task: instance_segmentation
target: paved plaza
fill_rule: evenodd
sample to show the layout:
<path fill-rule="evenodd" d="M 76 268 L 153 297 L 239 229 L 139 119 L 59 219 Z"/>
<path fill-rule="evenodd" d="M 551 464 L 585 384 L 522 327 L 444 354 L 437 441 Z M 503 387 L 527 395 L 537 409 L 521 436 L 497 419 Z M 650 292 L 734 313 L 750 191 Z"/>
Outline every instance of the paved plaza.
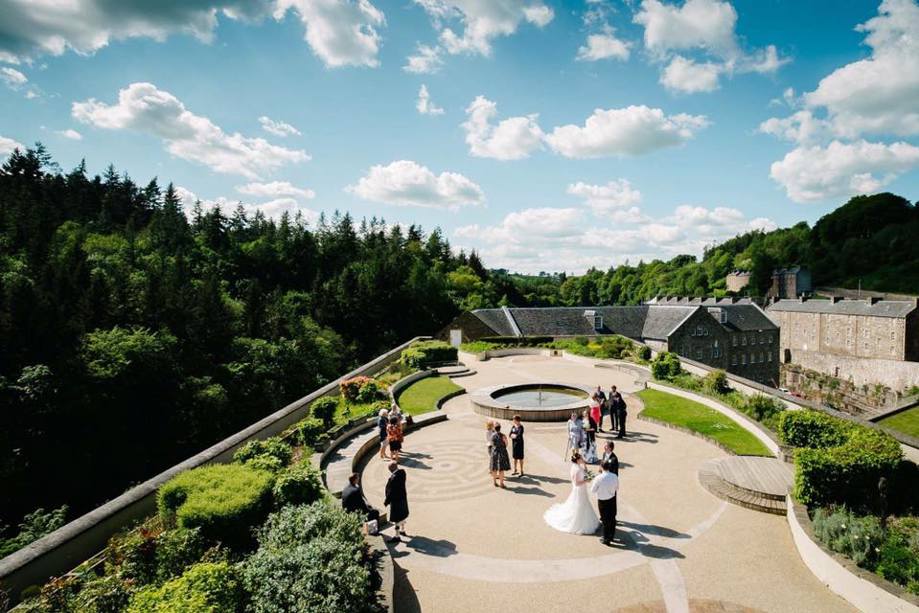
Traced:
<path fill-rule="evenodd" d="M 699 484 L 698 469 L 706 461 L 728 455 L 702 439 L 636 419 L 640 401 L 629 393 L 629 436 L 615 445 L 622 469 L 616 546 L 604 547 L 595 536 L 576 536 L 555 531 L 543 522 L 543 511 L 566 498 L 570 490 L 564 424 L 526 424 L 526 478 L 507 478 L 507 490 L 494 487 L 488 473 L 483 417 L 473 414 L 467 396 L 456 397 L 443 407 L 450 419 L 408 434 L 404 457 L 411 514 L 407 525 L 408 541 L 389 545 L 396 564 L 396 612 L 540 611 L 852 611 L 849 605 L 818 582 L 797 556 L 785 518 L 740 508 L 716 498 Z M 626 394 L 641 387 L 634 374 L 565 359 L 539 356 L 519 356 L 466 363 L 478 373 L 454 380 L 470 391 L 494 384 L 551 381 L 609 386 L 614 383 Z M 380 509 L 387 471 L 384 462 L 373 456 L 364 467 L 364 488 L 370 501 Z"/>

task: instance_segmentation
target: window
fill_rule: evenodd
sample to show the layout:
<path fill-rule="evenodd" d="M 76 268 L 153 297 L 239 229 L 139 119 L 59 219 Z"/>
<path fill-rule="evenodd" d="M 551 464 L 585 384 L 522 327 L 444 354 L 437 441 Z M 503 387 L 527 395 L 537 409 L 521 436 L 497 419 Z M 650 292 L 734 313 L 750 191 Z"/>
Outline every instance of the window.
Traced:
<path fill-rule="evenodd" d="M 603 329 L 603 319 L 601 315 L 595 315 L 594 318 L 594 328 L 597 332 L 598 331 Z"/>
<path fill-rule="evenodd" d="M 769 344 L 773 344 L 773 337 L 774 336 L 770 335 L 768 337 L 768 342 Z"/>
<path fill-rule="evenodd" d="M 703 334 L 703 327 L 700 325 L 696 327 L 696 335 L 698 336 L 702 336 Z"/>
<path fill-rule="evenodd" d="M 767 359 L 770 364 L 773 360 L 772 353 L 770 352 L 768 353 L 767 354 Z"/>
<path fill-rule="evenodd" d="M 736 334 L 732 335 L 732 342 L 734 347 L 737 347 L 738 345 L 738 338 Z"/>
<path fill-rule="evenodd" d="M 706 326 L 704 329 L 703 327 L 703 335 L 708 336 L 709 334 L 709 330 Z"/>
<path fill-rule="evenodd" d="M 701 360 L 703 356 L 703 352 L 701 347 L 700 347 L 696 349 L 696 358 L 697 360 Z"/>
<path fill-rule="evenodd" d="M 734 366 L 738 365 L 737 364 L 737 358 L 736 354 L 732 354 L 731 359 L 731 364 Z"/>
<path fill-rule="evenodd" d="M 746 336 L 742 336 L 741 339 L 742 345 L 745 346 L 747 345 L 747 338 Z"/>
<path fill-rule="evenodd" d="M 746 365 L 747 363 L 746 353 L 742 353 L 741 356 L 741 363 L 742 365 Z"/>
<path fill-rule="evenodd" d="M 716 344 L 712 350 L 712 357 L 715 358 L 720 358 L 721 356 L 721 348 L 717 346 L 717 342 Z"/>

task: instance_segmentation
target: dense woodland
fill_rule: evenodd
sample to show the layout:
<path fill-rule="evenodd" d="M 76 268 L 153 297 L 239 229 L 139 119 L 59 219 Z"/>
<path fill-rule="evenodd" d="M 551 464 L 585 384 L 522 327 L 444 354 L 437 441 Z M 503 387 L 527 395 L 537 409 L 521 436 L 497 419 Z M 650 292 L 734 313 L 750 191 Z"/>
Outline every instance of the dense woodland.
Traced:
<path fill-rule="evenodd" d="M 524 276 L 486 268 L 476 254 L 455 253 L 437 229 L 427 235 L 415 225 L 405 230 L 376 219 L 359 221 L 337 214 L 312 225 L 286 215 L 275 221 L 246 211 L 184 210 L 172 186 L 154 180 L 142 186 L 111 167 L 101 176 L 88 176 L 84 163 L 65 174 L 40 147 L 12 154 L 0 168 L 0 484 L 0 539 L 12 536 L 26 512 L 68 505 L 70 518 L 339 376 L 352 367 L 413 336 L 435 332 L 462 310 L 503 305 L 528 306 L 635 303 L 658 294 L 700 295 L 724 292 L 724 275 L 734 267 L 753 270 L 755 289 L 764 290 L 774 265 L 810 265 L 817 283 L 846 285 L 861 279 L 863 287 L 919 294 L 919 212 L 907 200 L 888 194 L 855 198 L 810 228 L 806 223 L 768 233 L 747 233 L 708 250 L 700 262 L 691 256 L 618 267 L 574 277 L 557 274 Z M 60 515 L 32 517 L 30 533 L 60 522 Z"/>

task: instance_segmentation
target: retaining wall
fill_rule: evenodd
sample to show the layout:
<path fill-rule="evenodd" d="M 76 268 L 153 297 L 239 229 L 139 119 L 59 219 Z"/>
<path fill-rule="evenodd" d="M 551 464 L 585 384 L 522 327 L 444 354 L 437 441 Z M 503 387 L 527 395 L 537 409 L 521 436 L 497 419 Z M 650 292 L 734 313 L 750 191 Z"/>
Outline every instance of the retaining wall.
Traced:
<path fill-rule="evenodd" d="M 0 581 L 15 599 L 24 587 L 43 584 L 51 577 L 62 575 L 103 549 L 110 537 L 122 529 L 156 512 L 155 495 L 158 488 L 173 477 L 184 471 L 211 463 L 229 462 L 236 450 L 250 440 L 263 439 L 279 434 L 308 415 L 309 404 L 320 397 L 337 395 L 340 381 L 361 375 L 371 375 L 380 371 L 399 358 L 402 351 L 412 343 L 429 337 L 417 337 L 391 350 L 255 423 L 250 426 L 142 483 L 0 561 Z"/>

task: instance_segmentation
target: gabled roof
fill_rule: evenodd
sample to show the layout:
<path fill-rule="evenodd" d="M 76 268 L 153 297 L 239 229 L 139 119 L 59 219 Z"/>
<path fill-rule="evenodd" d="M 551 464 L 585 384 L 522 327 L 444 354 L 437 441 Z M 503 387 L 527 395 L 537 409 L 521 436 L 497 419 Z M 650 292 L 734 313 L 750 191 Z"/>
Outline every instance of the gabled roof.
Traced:
<path fill-rule="evenodd" d="M 792 299 L 784 299 L 775 302 L 767 307 L 767 311 L 786 312 L 816 313 L 872 316 L 894 318 L 903 318 L 917 308 L 915 301 L 905 301 L 881 300 L 872 304 L 870 300 L 851 300 L 843 299 L 838 301 L 818 299 L 809 299 L 804 301 Z"/>
<path fill-rule="evenodd" d="M 493 330 L 496 336 L 515 336 L 515 333 L 502 309 L 477 309 L 471 312 L 477 317 L 487 326 Z"/>

